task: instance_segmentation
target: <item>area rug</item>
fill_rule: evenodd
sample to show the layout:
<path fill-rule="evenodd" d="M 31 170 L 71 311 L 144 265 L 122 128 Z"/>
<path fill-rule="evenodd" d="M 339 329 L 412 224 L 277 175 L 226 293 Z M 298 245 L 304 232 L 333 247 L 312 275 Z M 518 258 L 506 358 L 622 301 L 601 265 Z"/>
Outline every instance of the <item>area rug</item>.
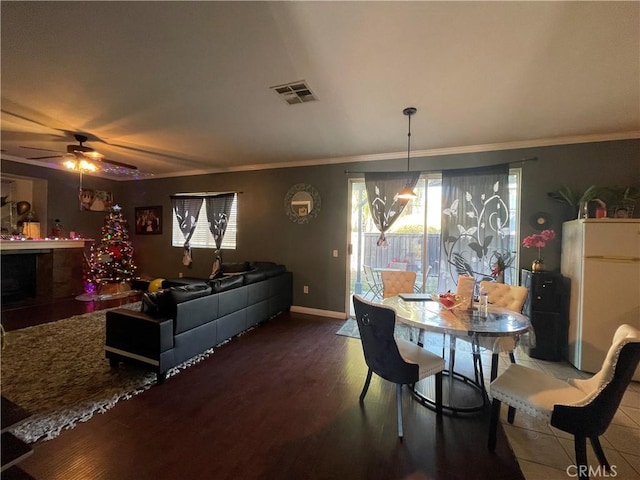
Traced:
<path fill-rule="evenodd" d="M 65 429 L 74 428 L 78 422 L 86 422 L 96 413 L 104 413 L 115 405 L 119 400 L 128 399 L 146 390 L 156 383 L 156 374 L 142 367 L 125 363 L 112 370 L 104 353 L 106 313 L 107 309 L 6 333 L 6 346 L 2 352 L 1 377 L 2 395 L 32 413 L 31 417 L 10 431 L 27 443 L 55 438 Z M 169 377 L 209 356 L 214 350 L 210 350 L 169 371 L 167 375 Z M 135 310 L 140 310 L 140 301 L 120 307 Z"/>
<path fill-rule="evenodd" d="M 357 323 L 355 319 L 349 318 L 345 322 L 341 327 L 336 333 L 338 335 L 359 339 L 360 337 L 358 328 Z"/>

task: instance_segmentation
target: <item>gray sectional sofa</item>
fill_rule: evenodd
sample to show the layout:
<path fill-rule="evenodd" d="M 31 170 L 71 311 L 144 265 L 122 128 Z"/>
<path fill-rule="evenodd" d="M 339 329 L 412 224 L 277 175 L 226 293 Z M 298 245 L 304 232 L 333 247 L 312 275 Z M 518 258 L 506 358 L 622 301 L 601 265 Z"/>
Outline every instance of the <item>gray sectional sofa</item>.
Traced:
<path fill-rule="evenodd" d="M 106 331 L 105 354 L 113 368 L 121 361 L 136 361 L 148 365 L 156 371 L 159 384 L 165 380 L 168 370 L 268 319 L 290 309 L 292 300 L 292 275 L 284 266 L 266 262 L 243 262 L 222 268 L 222 274 L 217 278 L 209 280 L 195 279 L 176 279 L 163 282 L 164 291 L 144 294 L 141 312 L 121 308 L 108 311 L 106 315 Z"/>

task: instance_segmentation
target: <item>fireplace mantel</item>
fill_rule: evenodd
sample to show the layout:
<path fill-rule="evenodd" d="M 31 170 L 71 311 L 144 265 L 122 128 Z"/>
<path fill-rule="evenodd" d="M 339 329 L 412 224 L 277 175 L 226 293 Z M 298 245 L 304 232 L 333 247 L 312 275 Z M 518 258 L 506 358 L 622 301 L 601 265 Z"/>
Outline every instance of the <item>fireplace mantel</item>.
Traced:
<path fill-rule="evenodd" d="M 44 240 L 0 240 L 0 257 L 2 261 L 1 278 L 2 303 L 32 300 L 36 301 L 70 297 L 83 293 L 83 266 L 85 255 L 84 246 L 94 241 L 86 239 L 74 239 Z"/>
<path fill-rule="evenodd" d="M 84 248 L 86 242 L 93 242 L 93 240 L 87 239 L 64 239 L 60 240 L 50 239 L 44 239 L 40 240 L 0 240 L 0 253 L 20 251 L 22 253 L 29 253 L 30 250 L 37 251 L 55 249 Z"/>

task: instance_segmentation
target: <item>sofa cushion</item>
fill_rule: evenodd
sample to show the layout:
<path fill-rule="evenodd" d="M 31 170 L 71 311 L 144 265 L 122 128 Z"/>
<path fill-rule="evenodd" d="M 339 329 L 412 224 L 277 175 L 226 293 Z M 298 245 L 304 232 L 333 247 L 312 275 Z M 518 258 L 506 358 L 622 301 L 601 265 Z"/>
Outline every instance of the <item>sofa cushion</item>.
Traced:
<path fill-rule="evenodd" d="M 266 278 L 271 278 L 275 276 L 279 275 L 286 271 L 286 267 L 283 265 L 272 265 L 274 266 L 265 269 L 264 271 Z"/>
<path fill-rule="evenodd" d="M 246 272 L 243 276 L 244 280 L 244 284 L 247 285 L 261 281 L 266 278 L 264 270 L 256 269 L 249 272 Z"/>
<path fill-rule="evenodd" d="M 172 305 L 181 303 L 208 295 L 212 293 L 209 285 L 203 283 L 201 284 L 187 285 L 179 287 L 173 287 L 168 290 L 168 294 Z"/>
<path fill-rule="evenodd" d="M 250 270 L 251 268 L 248 262 L 234 262 L 230 263 L 223 263 L 221 267 L 222 273 L 226 275 L 227 274 L 239 274 Z"/>
<path fill-rule="evenodd" d="M 211 287 L 203 283 L 188 285 L 177 287 L 173 287 L 156 292 L 148 292 L 143 295 L 141 305 L 141 312 L 145 313 L 154 318 L 175 318 L 176 305 L 190 300 L 211 294 Z"/>
<path fill-rule="evenodd" d="M 179 278 L 165 279 L 162 283 L 162 288 L 166 290 L 172 287 L 180 287 L 188 285 L 202 285 L 206 284 L 206 280 L 201 278 L 191 277 L 181 277 Z"/>
<path fill-rule="evenodd" d="M 145 313 L 154 318 L 159 318 L 168 314 L 169 312 L 169 297 L 166 290 L 162 290 L 155 292 L 147 292 L 143 294 L 141 304 L 141 312 Z"/>
<path fill-rule="evenodd" d="M 239 287 L 243 285 L 243 275 L 232 275 L 218 278 L 208 281 L 213 293 L 217 293 L 227 291 Z"/>
<path fill-rule="evenodd" d="M 268 269 L 273 267 L 276 266 L 276 263 L 267 261 L 254 261 L 249 263 L 250 267 L 251 270 L 256 269 Z"/>
<path fill-rule="evenodd" d="M 276 262 L 262 261 L 255 261 L 250 263 L 251 271 L 259 270 L 264 273 L 265 278 L 270 278 L 281 274 L 286 271 L 286 266 L 279 264 L 274 263 Z"/>

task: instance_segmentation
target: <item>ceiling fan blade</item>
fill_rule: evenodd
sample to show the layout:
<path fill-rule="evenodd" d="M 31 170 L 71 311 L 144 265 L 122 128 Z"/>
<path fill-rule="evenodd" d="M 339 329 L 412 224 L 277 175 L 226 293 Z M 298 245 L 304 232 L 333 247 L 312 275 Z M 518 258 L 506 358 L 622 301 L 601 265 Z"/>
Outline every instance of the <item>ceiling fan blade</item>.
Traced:
<path fill-rule="evenodd" d="M 80 143 L 80 147 L 85 142 L 98 142 L 115 148 L 119 148 L 143 154 L 162 157 L 189 162 L 194 165 L 199 165 L 200 162 L 195 161 L 179 154 L 152 150 L 134 146 L 112 143 L 91 133 L 61 128 L 52 126 L 47 122 L 35 119 L 35 115 L 23 114 L 16 111 L 10 111 L 13 109 L 19 110 L 15 104 L 12 109 L 2 108 L 0 110 L 3 114 L 9 115 L 17 119 L 31 123 L 35 125 L 55 131 L 60 132 L 60 135 L 52 134 L 21 132 L 15 133 L 18 135 L 25 135 L 25 140 L 35 135 L 39 137 L 47 135 L 49 141 L 68 141 L 73 142 L 73 138 Z M 136 171 L 138 170 L 137 166 L 103 158 L 100 161 L 114 165 L 114 166 Z M 55 151 L 41 148 L 21 146 L 20 148 L 44 151 L 56 152 Z M 62 152 L 57 156 L 65 156 Z M 85 137 L 80 141 L 79 136 Z M 67 153 L 78 153 L 73 151 Z M 87 147 L 94 151 L 92 147 Z M 55 123 L 52 119 L 51 124 Z"/>
<path fill-rule="evenodd" d="M 54 152 L 61 153 L 56 150 L 47 149 L 34 147 L 23 146 L 19 146 L 19 148 L 26 149 L 42 151 L 44 151 Z"/>
<path fill-rule="evenodd" d="M 28 160 L 39 160 L 46 159 L 63 157 L 62 153 L 57 155 L 51 155 L 39 157 L 27 157 Z"/>
<path fill-rule="evenodd" d="M 1 112 L 19 119 L 28 122 L 32 123 L 36 125 L 50 129 L 51 129 L 51 127 L 31 118 L 28 117 L 2 108 L 0 111 Z M 53 128 L 56 130 L 58 129 Z"/>
<path fill-rule="evenodd" d="M 115 166 L 124 168 L 132 170 L 138 170 L 138 167 L 133 165 L 104 158 L 103 158 L 99 160 L 99 161 L 110 164 Z"/>
<path fill-rule="evenodd" d="M 64 135 L 45 133 L 41 133 L 29 131 L 14 131 L 4 130 L 0 134 L 3 142 L 14 142 L 18 143 L 37 142 L 58 142 L 69 141 Z"/>

